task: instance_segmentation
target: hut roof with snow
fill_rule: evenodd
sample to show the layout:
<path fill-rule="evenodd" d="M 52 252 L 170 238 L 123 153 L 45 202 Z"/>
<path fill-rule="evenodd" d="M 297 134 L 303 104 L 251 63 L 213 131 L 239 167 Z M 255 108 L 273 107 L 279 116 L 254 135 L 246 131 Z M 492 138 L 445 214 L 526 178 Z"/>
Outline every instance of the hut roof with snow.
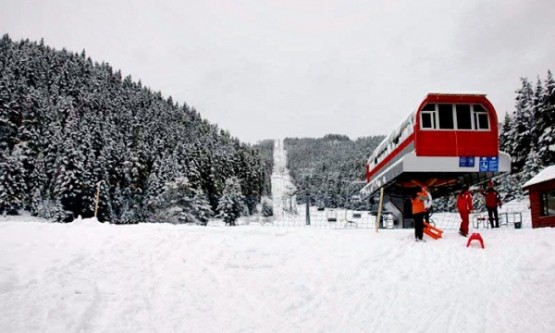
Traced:
<path fill-rule="evenodd" d="M 524 189 L 528 189 L 529 187 L 537 184 L 542 183 L 555 179 L 555 165 L 552 165 L 547 167 L 541 171 L 535 176 L 524 184 L 523 187 Z"/>

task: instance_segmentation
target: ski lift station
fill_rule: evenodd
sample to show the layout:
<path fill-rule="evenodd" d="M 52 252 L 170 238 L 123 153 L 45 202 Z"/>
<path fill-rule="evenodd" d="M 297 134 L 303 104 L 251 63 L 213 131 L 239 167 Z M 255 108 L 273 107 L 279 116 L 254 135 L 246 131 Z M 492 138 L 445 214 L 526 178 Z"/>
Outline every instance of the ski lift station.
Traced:
<path fill-rule="evenodd" d="M 498 118 L 493 106 L 484 94 L 453 94 L 429 93 L 413 113 L 412 111 L 397 128 L 381 142 L 368 159 L 366 165 L 366 186 L 361 190 L 361 194 L 366 197 L 375 195 L 378 191 L 383 189 L 383 208 L 395 217 L 395 228 L 409 228 L 413 225 L 410 198 L 410 194 L 416 187 L 427 186 L 435 199 L 460 189 L 463 184 L 470 185 L 486 181 L 502 173 L 510 172 L 511 160 L 509 154 L 499 151 L 498 136 Z"/>

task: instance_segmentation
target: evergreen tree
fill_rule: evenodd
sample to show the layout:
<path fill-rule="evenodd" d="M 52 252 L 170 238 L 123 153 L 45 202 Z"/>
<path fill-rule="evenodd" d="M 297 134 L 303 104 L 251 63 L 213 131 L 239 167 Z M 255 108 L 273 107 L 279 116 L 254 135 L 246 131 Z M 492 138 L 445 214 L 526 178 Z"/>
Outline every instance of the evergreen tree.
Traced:
<path fill-rule="evenodd" d="M 544 165 L 551 165 L 555 164 L 555 81 L 550 70 L 548 72 L 547 78 L 545 82 L 545 88 L 543 91 L 543 95 L 540 99 L 542 104 L 538 107 L 537 116 L 537 121 L 535 125 L 538 126 L 538 153 Z"/>
<path fill-rule="evenodd" d="M 210 203 L 205 193 L 201 190 L 196 190 L 193 199 L 193 212 L 195 215 L 198 222 L 203 225 L 206 225 L 211 217 L 214 215 L 212 210 L 210 206 Z"/>
<path fill-rule="evenodd" d="M 228 223 L 233 226 L 236 224 L 236 220 L 241 216 L 241 212 L 243 212 L 244 200 L 241 190 L 239 181 L 235 176 L 225 181 L 225 186 L 217 208 L 221 216 L 225 223 Z"/>
<path fill-rule="evenodd" d="M 267 217 L 273 216 L 273 204 L 270 198 L 266 197 L 265 196 L 262 200 L 262 209 L 261 207 L 262 212 L 262 216 Z"/>
<path fill-rule="evenodd" d="M 531 85 L 527 79 L 523 78 L 521 79 L 522 87 L 517 91 L 516 104 L 516 110 L 514 120 L 515 123 L 511 132 L 511 134 L 515 139 L 514 145 L 511 148 L 510 154 L 513 160 L 513 166 L 517 171 L 521 171 L 529 154 L 531 145 L 534 143 L 533 138 L 532 124 L 534 124 L 534 105 L 533 98 L 534 94 Z"/>
<path fill-rule="evenodd" d="M 185 177 L 181 177 L 173 181 L 167 183 L 161 196 L 160 204 L 155 211 L 155 218 L 158 222 L 183 223 L 192 223 L 197 221 L 194 211 L 193 198 L 195 193 L 192 190 L 188 181 Z"/>
<path fill-rule="evenodd" d="M 23 168 L 23 164 L 20 160 L 20 156 L 8 154 L 6 149 L 0 153 L 0 170 L 3 170 L 0 174 L 0 214 L 8 214 L 13 215 L 18 213 L 18 210 L 22 208 L 27 187 L 24 181 Z"/>
<path fill-rule="evenodd" d="M 56 199 L 59 199 L 64 211 L 72 212 L 73 216 L 76 217 L 84 212 L 83 201 L 85 185 L 85 180 L 90 177 L 84 165 L 85 157 L 80 145 L 76 113 L 74 110 L 70 110 L 68 115 L 64 132 L 65 137 L 61 151 L 56 162 L 56 175 L 54 179 L 54 188 L 53 193 Z"/>
<path fill-rule="evenodd" d="M 531 134 L 531 139 L 533 144 L 537 144 L 538 140 L 546 125 L 539 122 L 540 114 L 542 110 L 545 103 L 545 96 L 543 87 L 540 79 L 538 76 L 536 84 L 536 88 L 534 89 L 533 102 L 531 109 L 531 118 L 532 124 L 529 125 Z"/>
<path fill-rule="evenodd" d="M 514 139 L 512 131 L 512 126 L 513 122 L 509 114 L 507 113 L 504 118 L 503 124 L 501 129 L 499 141 L 499 147 L 501 151 L 505 152 L 510 154 L 514 145 Z"/>
<path fill-rule="evenodd" d="M 530 150 L 529 154 L 526 160 L 526 164 L 525 164 L 522 172 L 521 173 L 521 181 L 526 182 L 535 176 L 543 168 L 543 164 L 539 155 L 536 150 L 534 145 Z"/>

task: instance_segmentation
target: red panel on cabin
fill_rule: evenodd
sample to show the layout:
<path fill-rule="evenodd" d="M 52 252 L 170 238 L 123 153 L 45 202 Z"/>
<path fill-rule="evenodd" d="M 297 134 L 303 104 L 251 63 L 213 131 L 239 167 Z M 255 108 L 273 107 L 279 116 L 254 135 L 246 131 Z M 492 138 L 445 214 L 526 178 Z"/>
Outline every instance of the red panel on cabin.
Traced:
<path fill-rule="evenodd" d="M 417 131 L 415 136 L 416 156 L 498 156 L 498 140 L 495 134 L 489 131 L 485 132 L 477 131 L 439 131 Z"/>

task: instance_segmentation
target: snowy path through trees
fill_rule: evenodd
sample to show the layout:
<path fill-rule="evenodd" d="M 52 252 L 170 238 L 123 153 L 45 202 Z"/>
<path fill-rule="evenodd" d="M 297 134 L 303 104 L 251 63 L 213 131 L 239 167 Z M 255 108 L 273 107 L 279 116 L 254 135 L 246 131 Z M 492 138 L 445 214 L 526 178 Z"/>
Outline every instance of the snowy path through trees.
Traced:
<path fill-rule="evenodd" d="M 296 212 L 296 198 L 294 194 L 296 190 L 295 186 L 292 184 L 287 167 L 287 154 L 283 146 L 283 140 L 275 140 L 274 145 L 274 165 L 271 178 L 272 188 L 273 207 L 275 219 L 283 219 L 292 212 Z"/>

